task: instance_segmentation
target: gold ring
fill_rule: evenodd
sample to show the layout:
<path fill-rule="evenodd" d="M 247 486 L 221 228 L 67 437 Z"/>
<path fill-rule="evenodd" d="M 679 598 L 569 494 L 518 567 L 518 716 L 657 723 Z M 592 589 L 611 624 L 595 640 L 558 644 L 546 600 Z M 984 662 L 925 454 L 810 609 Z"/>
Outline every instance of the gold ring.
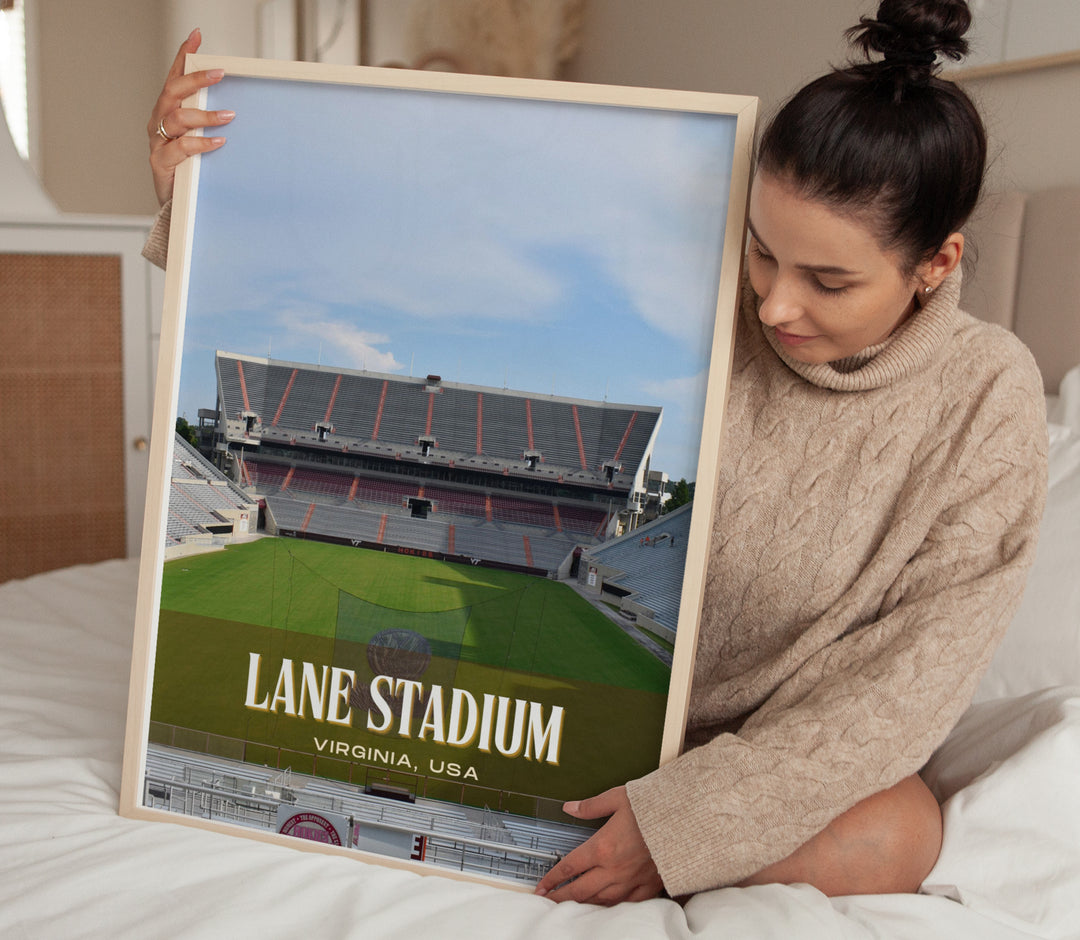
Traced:
<path fill-rule="evenodd" d="M 164 141 L 172 141 L 178 139 L 179 135 L 175 137 L 168 135 L 164 127 L 164 117 L 159 122 L 157 133 Z"/>

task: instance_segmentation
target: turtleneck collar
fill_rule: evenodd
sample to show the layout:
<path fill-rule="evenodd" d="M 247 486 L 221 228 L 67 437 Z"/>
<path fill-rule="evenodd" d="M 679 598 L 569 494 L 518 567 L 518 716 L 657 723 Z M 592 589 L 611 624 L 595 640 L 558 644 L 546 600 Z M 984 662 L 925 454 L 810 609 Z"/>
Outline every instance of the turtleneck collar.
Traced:
<path fill-rule="evenodd" d="M 922 370 L 940 351 L 949 335 L 955 331 L 962 275 L 958 266 L 933 293 L 925 305 L 918 309 L 884 342 L 867 348 L 853 356 L 829 363 L 807 364 L 791 358 L 775 337 L 775 329 L 761 324 L 757 317 L 758 300 L 747 285 L 751 301 L 745 309 L 777 355 L 789 368 L 814 385 L 835 391 L 861 391 L 883 387 Z"/>

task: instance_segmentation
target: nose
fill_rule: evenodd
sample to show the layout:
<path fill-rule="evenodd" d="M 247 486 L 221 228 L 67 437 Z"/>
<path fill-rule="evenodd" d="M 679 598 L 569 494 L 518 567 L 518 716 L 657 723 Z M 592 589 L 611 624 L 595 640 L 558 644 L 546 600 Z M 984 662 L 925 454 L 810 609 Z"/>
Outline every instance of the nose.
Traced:
<path fill-rule="evenodd" d="M 758 314 L 760 320 L 763 324 L 774 327 L 794 322 L 802 316 L 802 307 L 795 292 L 790 289 L 790 285 L 782 278 L 774 278 L 768 286 L 767 291 L 762 294 Z"/>

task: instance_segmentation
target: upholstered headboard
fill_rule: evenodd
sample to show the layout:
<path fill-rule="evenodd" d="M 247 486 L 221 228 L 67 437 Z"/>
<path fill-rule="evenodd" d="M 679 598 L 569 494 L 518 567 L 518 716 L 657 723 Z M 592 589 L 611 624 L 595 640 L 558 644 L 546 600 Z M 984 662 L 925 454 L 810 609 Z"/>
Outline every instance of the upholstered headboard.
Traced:
<path fill-rule="evenodd" d="M 1060 187 L 1027 194 L 1011 192 L 988 196 L 970 223 L 969 242 L 975 262 L 973 274 L 966 272 L 962 304 L 970 313 L 1013 330 L 1032 351 L 1042 371 L 1047 393 L 1055 393 L 1065 373 L 1080 362 L 1080 187 Z"/>

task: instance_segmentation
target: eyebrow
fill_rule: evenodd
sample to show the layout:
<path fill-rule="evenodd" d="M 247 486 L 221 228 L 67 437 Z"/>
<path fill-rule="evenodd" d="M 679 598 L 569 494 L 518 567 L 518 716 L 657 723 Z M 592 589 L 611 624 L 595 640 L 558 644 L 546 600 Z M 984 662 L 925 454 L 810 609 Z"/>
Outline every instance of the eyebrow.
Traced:
<path fill-rule="evenodd" d="M 839 266 L 826 265 L 797 264 L 796 267 L 801 270 L 819 274 L 846 276 L 859 276 L 859 272 Z M 747 218 L 747 224 L 751 234 L 756 241 L 769 253 L 768 247 L 758 234 L 752 222 Z"/>

